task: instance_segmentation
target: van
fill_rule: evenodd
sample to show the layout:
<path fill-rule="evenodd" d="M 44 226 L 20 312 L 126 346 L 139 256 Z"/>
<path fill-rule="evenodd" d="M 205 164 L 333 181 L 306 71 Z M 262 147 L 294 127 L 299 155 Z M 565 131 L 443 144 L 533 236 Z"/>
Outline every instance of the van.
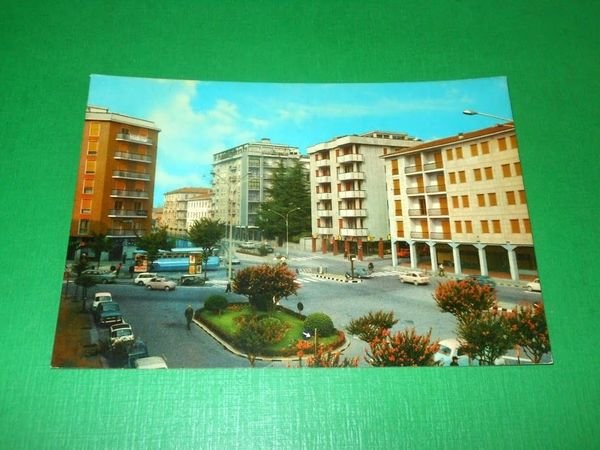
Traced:
<path fill-rule="evenodd" d="M 150 356 L 136 359 L 134 363 L 134 367 L 138 369 L 168 369 L 165 359 L 160 356 Z"/>

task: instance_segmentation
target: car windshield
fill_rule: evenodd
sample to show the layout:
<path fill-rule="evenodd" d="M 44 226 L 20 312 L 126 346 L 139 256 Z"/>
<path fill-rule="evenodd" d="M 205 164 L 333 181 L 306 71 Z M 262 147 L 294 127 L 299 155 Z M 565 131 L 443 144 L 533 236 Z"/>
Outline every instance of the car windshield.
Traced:
<path fill-rule="evenodd" d="M 444 355 L 449 356 L 450 356 L 451 352 L 451 350 L 449 347 L 442 345 L 440 345 L 438 352 Z"/>

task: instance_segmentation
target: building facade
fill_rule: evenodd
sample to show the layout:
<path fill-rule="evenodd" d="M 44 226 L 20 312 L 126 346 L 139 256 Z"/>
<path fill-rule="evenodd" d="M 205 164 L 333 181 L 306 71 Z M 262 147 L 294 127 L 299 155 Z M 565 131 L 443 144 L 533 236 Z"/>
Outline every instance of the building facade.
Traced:
<path fill-rule="evenodd" d="M 246 143 L 213 155 L 213 201 L 212 206 L 214 218 L 233 226 L 235 238 L 245 240 L 260 240 L 260 233 L 256 226 L 256 222 L 260 206 L 268 197 L 267 191 L 272 185 L 273 173 L 281 165 L 286 167 L 299 162 L 308 167 L 308 159 L 301 155 L 297 147 L 273 143 L 268 139 L 263 139 L 258 142 Z"/>
<path fill-rule="evenodd" d="M 385 162 L 381 157 L 386 154 L 417 146 L 421 141 L 404 133 L 395 133 L 374 131 L 361 135 L 343 136 L 308 148 L 310 163 L 311 213 L 312 218 L 313 252 L 319 247 L 324 252 L 331 251 L 335 254 L 342 251 L 346 254 L 355 254 L 361 259 L 368 243 L 377 242 L 381 253 L 383 241 L 389 241 L 390 230 L 389 226 L 385 176 L 384 172 Z"/>
<path fill-rule="evenodd" d="M 203 187 L 185 187 L 168 192 L 164 194 L 164 200 L 161 223 L 166 228 L 169 235 L 179 238 L 185 238 L 188 227 L 188 205 L 191 199 L 204 198 L 210 198 L 212 189 Z"/>
<path fill-rule="evenodd" d="M 159 130 L 153 122 L 112 112 L 105 108 L 87 106 L 82 141 L 81 153 L 70 232 L 71 241 L 84 242 L 94 234 L 102 234 L 121 242 L 149 232 L 152 227 L 152 209 Z"/>
<path fill-rule="evenodd" d="M 186 229 L 188 229 L 197 221 L 212 218 L 212 190 L 210 190 L 203 194 L 190 198 L 187 203 Z"/>
<path fill-rule="evenodd" d="M 385 155 L 388 192 L 388 214 L 394 250 L 392 254 L 393 264 L 409 264 L 414 268 L 421 267 L 436 271 L 441 264 L 446 272 L 483 274 L 507 274 L 515 281 L 522 275 L 537 272 L 530 223 L 514 124 L 508 123 L 472 132 L 428 142 Z"/>

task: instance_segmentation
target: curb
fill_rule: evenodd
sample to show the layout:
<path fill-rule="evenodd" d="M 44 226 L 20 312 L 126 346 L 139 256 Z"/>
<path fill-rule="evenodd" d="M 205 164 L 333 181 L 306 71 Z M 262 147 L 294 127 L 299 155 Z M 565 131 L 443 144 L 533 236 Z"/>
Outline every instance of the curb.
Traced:
<path fill-rule="evenodd" d="M 362 283 L 363 280 L 358 278 L 350 279 L 347 278 L 343 275 L 331 275 L 319 274 L 315 274 L 315 277 L 324 279 L 334 281 L 345 283 Z"/>

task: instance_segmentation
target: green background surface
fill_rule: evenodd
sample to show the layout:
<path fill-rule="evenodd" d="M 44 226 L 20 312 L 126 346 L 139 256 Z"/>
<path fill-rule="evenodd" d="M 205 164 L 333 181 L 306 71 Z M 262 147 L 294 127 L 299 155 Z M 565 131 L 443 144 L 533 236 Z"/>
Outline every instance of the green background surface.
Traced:
<path fill-rule="evenodd" d="M 1 330 L 0 449 L 161 448 L 261 449 L 530 448 L 585 449 L 599 446 L 598 312 L 598 168 L 600 79 L 598 1 L 513 2 L 447 1 L 312 2 L 286 1 L 101 1 L 5 2 L 0 10 L 0 162 L 2 247 L 1 251 L 3 320 Z M 302 82 L 424 81 L 507 75 L 521 155 L 555 361 L 554 366 L 465 369 L 255 370 L 174 370 L 158 373 L 132 371 L 50 369 L 50 360 L 90 73 L 117 75 L 210 80 Z"/>

